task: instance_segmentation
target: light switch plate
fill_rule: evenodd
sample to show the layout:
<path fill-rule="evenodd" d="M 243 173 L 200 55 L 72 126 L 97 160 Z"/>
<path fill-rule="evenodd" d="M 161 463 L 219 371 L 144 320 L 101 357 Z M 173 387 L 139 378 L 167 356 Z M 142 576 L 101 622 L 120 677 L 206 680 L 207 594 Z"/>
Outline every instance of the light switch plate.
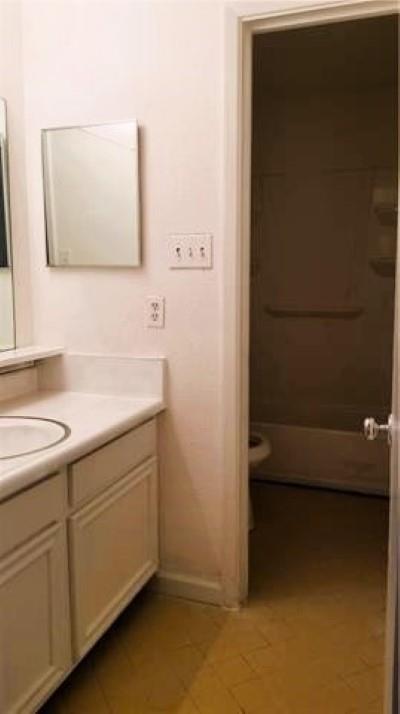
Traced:
<path fill-rule="evenodd" d="M 147 296 L 145 303 L 145 323 L 147 327 L 152 328 L 164 328 L 165 322 L 165 298 L 158 296 Z"/>
<path fill-rule="evenodd" d="M 212 234 L 192 233 L 194 234 L 172 234 L 168 236 L 168 264 L 171 269 L 212 269 L 212 242 L 213 238 Z"/>

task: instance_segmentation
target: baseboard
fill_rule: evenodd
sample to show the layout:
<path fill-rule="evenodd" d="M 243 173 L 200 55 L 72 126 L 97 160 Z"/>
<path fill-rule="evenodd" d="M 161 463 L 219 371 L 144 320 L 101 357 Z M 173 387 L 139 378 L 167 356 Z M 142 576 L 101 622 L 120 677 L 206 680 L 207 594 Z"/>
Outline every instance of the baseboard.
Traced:
<path fill-rule="evenodd" d="M 160 593 L 173 596 L 210 604 L 222 605 L 223 599 L 221 582 L 204 578 L 194 576 L 190 576 L 177 572 L 160 570 L 153 579 L 151 588 Z"/>

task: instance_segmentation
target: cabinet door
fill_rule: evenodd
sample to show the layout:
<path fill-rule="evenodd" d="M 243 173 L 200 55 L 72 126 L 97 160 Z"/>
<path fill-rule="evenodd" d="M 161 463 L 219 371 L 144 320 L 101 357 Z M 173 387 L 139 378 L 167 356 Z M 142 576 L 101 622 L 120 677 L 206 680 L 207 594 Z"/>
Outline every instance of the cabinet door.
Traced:
<path fill-rule="evenodd" d="M 126 605 L 157 569 L 158 563 L 157 467 L 155 459 L 151 459 L 130 473 L 84 507 L 70 518 L 70 531 L 74 648 L 76 657 L 82 657 Z"/>
<path fill-rule="evenodd" d="M 65 674 L 71 663 L 66 541 L 66 526 L 56 523 L 0 560 L 0 710 L 3 714 L 32 713 L 47 694 Z"/>

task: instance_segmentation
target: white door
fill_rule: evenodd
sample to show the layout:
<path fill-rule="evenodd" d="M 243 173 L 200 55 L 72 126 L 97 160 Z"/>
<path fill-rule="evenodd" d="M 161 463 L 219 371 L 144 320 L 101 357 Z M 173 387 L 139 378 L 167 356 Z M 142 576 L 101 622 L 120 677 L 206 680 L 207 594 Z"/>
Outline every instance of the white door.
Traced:
<path fill-rule="evenodd" d="M 391 497 L 389 537 L 388 592 L 386 643 L 386 655 L 387 655 L 385 714 L 398 714 L 399 704 L 398 687 L 399 689 L 398 616 L 399 588 L 399 535 L 400 521 L 399 498 L 400 491 L 399 456 L 400 440 L 399 436 L 400 422 L 400 393 L 399 384 L 400 362 L 400 329 L 399 308 L 400 252 L 398 249 L 397 254 L 396 285 L 396 315 L 394 329 L 393 391 L 392 396 L 392 412 L 390 433 L 391 439 Z M 399 225 L 397 229 L 399 235 Z"/>
<path fill-rule="evenodd" d="M 399 572 L 400 568 L 399 551 L 400 509 L 399 505 L 400 485 L 399 459 L 400 439 L 400 390 L 399 386 L 400 364 L 400 272 L 399 223 L 397 229 L 396 289 L 395 304 L 394 340 L 392 396 L 392 414 L 388 416 L 387 424 L 379 424 L 372 418 L 367 418 L 364 423 L 364 430 L 367 440 L 375 440 L 382 431 L 387 434 L 390 451 L 390 511 L 389 534 L 388 582 L 386 632 L 385 709 L 385 714 L 399 714 L 399 692 L 398 607 L 400 591 Z M 397 204 L 400 205 L 400 197 Z"/>

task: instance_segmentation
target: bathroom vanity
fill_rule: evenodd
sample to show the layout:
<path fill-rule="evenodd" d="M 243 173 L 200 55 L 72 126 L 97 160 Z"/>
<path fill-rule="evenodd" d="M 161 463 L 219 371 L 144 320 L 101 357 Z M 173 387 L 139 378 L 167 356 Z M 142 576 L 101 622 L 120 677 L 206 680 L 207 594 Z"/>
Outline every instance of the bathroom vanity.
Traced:
<path fill-rule="evenodd" d="M 160 358 L 135 358 L 129 355 L 65 354 L 59 347 L 16 347 L 14 311 L 6 103 L 0 98 L 0 349 L 0 714 L 34 714 L 158 568 L 158 474 L 157 417 L 164 408 L 164 360 Z M 47 263 L 49 267 L 134 268 L 141 264 L 139 205 L 139 134 L 136 120 L 115 123 L 51 127 L 42 131 L 44 197 Z"/>
<path fill-rule="evenodd" d="M 60 420 L 69 426 L 70 435 L 55 446 L 15 458 L 0 460 L 0 618 L 1 654 L 0 711 L 4 714 L 33 713 L 88 651 L 127 604 L 158 569 L 157 416 L 163 408 L 162 398 L 155 396 L 128 396 L 52 390 L 43 390 L 0 404 L 0 416 L 6 414 L 16 417 L 26 415 Z"/>

